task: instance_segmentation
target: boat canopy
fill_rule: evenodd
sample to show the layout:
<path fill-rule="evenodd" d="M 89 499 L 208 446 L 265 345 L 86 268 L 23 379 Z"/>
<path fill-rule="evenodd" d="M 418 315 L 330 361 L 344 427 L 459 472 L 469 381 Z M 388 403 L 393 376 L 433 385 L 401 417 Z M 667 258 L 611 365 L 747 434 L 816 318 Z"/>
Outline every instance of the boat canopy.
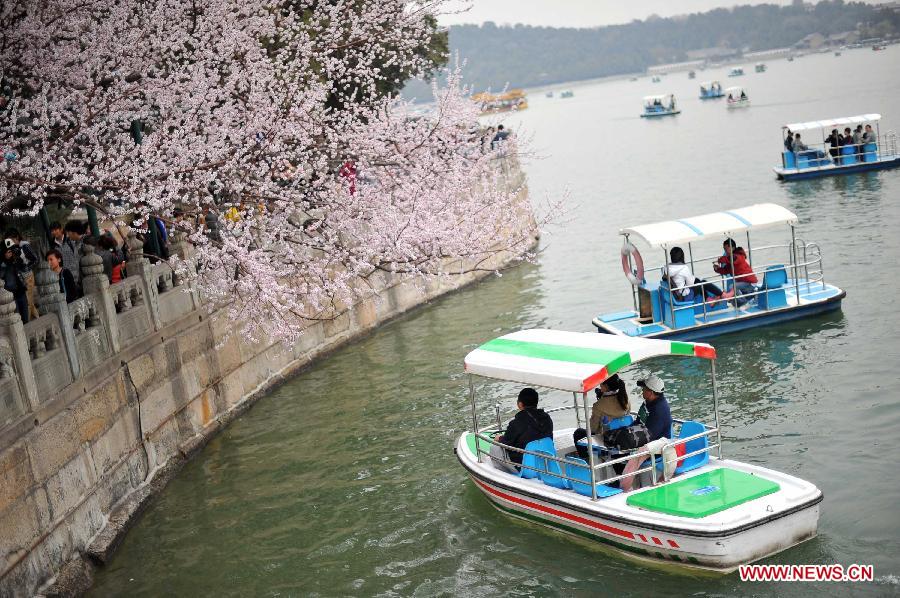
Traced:
<path fill-rule="evenodd" d="M 718 85 L 720 84 L 718 80 L 715 80 L 711 81 L 707 81 L 701 82 L 700 86 L 708 88 L 715 84 Z"/>
<path fill-rule="evenodd" d="M 689 356 L 711 359 L 716 359 L 715 349 L 709 344 L 638 338 L 607 334 L 571 332 L 545 329 L 527 329 L 496 338 L 471 351 L 465 358 L 465 368 L 468 373 L 491 378 L 574 392 L 588 392 L 612 375 L 629 365 L 653 357 L 666 355 Z"/>
<path fill-rule="evenodd" d="M 654 100 L 658 100 L 662 102 L 668 100 L 673 97 L 673 94 L 662 94 L 658 95 L 650 95 L 643 98 L 644 103 L 650 103 L 654 101 Z"/>
<path fill-rule="evenodd" d="M 700 241 L 704 239 L 736 234 L 741 232 L 779 225 L 796 223 L 798 219 L 795 214 L 783 207 L 772 203 L 764 203 L 736 209 L 688 218 L 621 229 L 620 234 L 638 236 L 652 247 L 670 247 L 680 243 Z"/>
<path fill-rule="evenodd" d="M 842 117 L 832 119 L 782 125 L 782 129 L 789 129 L 794 132 L 818 129 L 836 128 L 845 126 L 869 123 L 878 121 L 882 118 L 880 114 L 867 114 L 858 116 Z"/>

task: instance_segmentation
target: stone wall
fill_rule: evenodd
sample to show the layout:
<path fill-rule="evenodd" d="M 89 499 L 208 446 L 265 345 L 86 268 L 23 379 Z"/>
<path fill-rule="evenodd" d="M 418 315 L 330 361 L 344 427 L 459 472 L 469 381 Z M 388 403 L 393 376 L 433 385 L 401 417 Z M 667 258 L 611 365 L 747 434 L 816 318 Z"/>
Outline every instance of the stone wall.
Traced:
<path fill-rule="evenodd" d="M 483 272 L 417 284 L 386 275 L 376 282 L 375 293 L 329 321 L 311 323 L 297 345 L 288 351 L 278 344 L 245 343 L 222 313 L 208 313 L 196 291 L 181 283 L 165 263 L 151 265 L 144 259 L 128 261 L 128 279 L 109 286 L 99 257 L 89 250 L 82 260 L 85 297 L 67 305 L 52 273 L 44 267 L 36 273 L 41 317 L 23 326 L 10 294 L 0 288 L 0 596 L 29 596 L 59 574 L 54 591 L 79 592 L 89 585 L 91 564 L 104 561 L 151 494 L 161 488 L 188 456 L 274 384 L 335 347 L 416 306 L 484 276 Z M 501 268 L 519 256 L 500 254 L 487 267 Z"/>

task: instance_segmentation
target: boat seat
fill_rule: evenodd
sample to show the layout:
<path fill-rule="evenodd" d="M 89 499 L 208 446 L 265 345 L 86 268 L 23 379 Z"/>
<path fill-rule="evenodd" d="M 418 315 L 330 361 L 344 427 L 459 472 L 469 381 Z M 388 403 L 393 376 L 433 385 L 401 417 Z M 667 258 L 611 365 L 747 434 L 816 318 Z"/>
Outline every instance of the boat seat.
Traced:
<path fill-rule="evenodd" d="M 565 476 L 581 481 L 575 482 L 571 482 L 571 489 L 577 493 L 588 497 L 592 496 L 591 487 L 591 479 L 589 465 L 585 460 L 577 457 L 567 457 L 567 462 L 565 466 Z M 598 498 L 606 498 L 622 492 L 621 489 L 598 483 L 596 485 L 596 494 Z"/>
<path fill-rule="evenodd" d="M 797 167 L 794 153 L 791 151 L 783 151 L 783 160 L 784 168 L 788 169 L 792 169 Z"/>
<path fill-rule="evenodd" d="M 709 459 L 708 451 L 685 458 L 675 470 L 675 475 L 696 469 L 708 463 Z M 705 425 L 699 422 L 689 420 L 683 422 L 679 434 L 678 438 L 686 438 L 706 431 Z M 684 443 L 685 449 L 684 454 L 688 454 L 698 450 L 707 449 L 709 444 L 707 435 Z"/>
<path fill-rule="evenodd" d="M 689 300 L 685 301 L 680 300 L 670 294 L 667 281 L 661 281 L 659 288 L 661 314 L 664 323 L 671 328 L 680 328 L 694 326 L 696 322 L 693 306 L 693 297 Z M 674 299 L 674 308 L 691 306 L 691 309 L 674 309 L 674 323 L 672 320 L 673 310 L 670 306 L 670 299 Z"/>
<path fill-rule="evenodd" d="M 568 480 L 558 476 L 562 476 L 562 470 L 559 462 L 552 460 L 540 459 L 545 466 L 546 471 L 542 470 L 539 474 L 541 481 L 546 485 L 563 489 L 571 489 Z M 537 452 L 552 457 L 556 457 L 555 451 L 550 451 L 542 449 L 537 449 Z"/>
<path fill-rule="evenodd" d="M 864 162 L 873 162 L 877 161 L 877 143 L 867 143 L 863 145 L 863 154 L 862 158 Z"/>
<path fill-rule="evenodd" d="M 759 290 L 764 291 L 757 296 L 757 304 L 760 309 L 773 309 L 787 306 L 786 294 L 784 288 L 788 280 L 785 266 L 780 264 L 767 267 L 763 279 L 763 283 Z"/>
<path fill-rule="evenodd" d="M 857 163 L 857 146 L 853 145 L 848 145 L 840 147 L 841 153 L 841 163 L 844 165 L 851 165 Z"/>
<path fill-rule="evenodd" d="M 534 479 L 540 477 L 539 471 L 544 471 L 546 460 L 535 455 L 523 454 L 522 467 L 520 471 L 519 476 L 525 479 Z M 552 437 L 548 437 L 535 440 L 530 442 L 525 446 L 525 450 L 529 451 L 555 455 L 555 447 Z"/>

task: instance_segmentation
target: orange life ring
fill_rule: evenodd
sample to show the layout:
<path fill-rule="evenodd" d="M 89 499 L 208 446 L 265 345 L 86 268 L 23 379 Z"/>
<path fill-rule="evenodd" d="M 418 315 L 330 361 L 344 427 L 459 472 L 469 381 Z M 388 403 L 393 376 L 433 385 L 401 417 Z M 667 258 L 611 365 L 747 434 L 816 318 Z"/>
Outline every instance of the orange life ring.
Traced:
<path fill-rule="evenodd" d="M 623 271 L 626 277 L 633 286 L 639 286 L 644 278 L 644 267 L 642 257 L 637 248 L 629 242 L 626 241 L 621 250 L 621 260 Z M 629 255 L 634 262 L 636 270 L 632 271 L 629 262 Z"/>

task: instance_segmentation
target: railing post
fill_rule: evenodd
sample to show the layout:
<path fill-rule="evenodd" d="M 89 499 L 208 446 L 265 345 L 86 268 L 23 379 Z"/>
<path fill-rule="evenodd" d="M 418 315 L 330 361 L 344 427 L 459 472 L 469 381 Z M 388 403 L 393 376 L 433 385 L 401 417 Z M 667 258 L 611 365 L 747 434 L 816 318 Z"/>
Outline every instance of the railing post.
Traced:
<path fill-rule="evenodd" d="M 82 285 L 85 295 L 91 294 L 95 296 L 95 301 L 100 312 L 100 317 L 104 324 L 111 352 L 118 352 L 120 348 L 119 330 L 114 301 L 109 292 L 109 281 L 105 274 L 101 257 L 95 253 L 94 247 L 90 245 L 84 245 L 84 255 L 80 260 L 82 280 Z"/>
<path fill-rule="evenodd" d="M 13 295 L 4 288 L 0 287 L 0 334 L 7 339 L 12 355 L 13 364 L 18 381 L 20 395 L 27 404 L 20 406 L 25 413 L 38 407 L 39 399 L 27 339 L 21 319 L 17 311 Z"/>
<path fill-rule="evenodd" d="M 72 374 L 73 380 L 77 380 L 81 375 L 76 342 L 66 297 L 60 290 L 59 283 L 59 275 L 51 270 L 46 261 L 41 260 L 38 265 L 35 276 L 36 287 L 39 295 L 38 310 L 41 315 L 56 314 L 58 318 L 64 348 L 66 352 Z"/>
<path fill-rule="evenodd" d="M 143 244 L 133 231 L 128 234 L 126 242 L 129 250 L 129 259 L 126 266 L 128 277 L 136 276 L 141 278 L 142 283 L 144 303 L 147 307 L 155 331 L 160 330 L 162 325 L 159 313 L 157 286 L 151 275 L 151 265 L 149 261 L 143 254 Z"/>

